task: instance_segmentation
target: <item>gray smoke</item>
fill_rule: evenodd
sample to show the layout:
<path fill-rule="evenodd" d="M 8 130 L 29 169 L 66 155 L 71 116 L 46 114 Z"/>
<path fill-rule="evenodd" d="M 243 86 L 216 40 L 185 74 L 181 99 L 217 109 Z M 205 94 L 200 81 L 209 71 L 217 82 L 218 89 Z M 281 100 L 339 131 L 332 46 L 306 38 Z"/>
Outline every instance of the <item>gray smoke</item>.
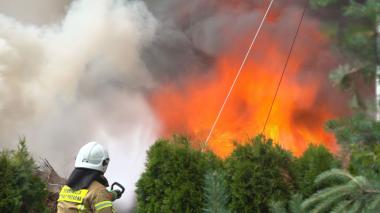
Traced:
<path fill-rule="evenodd" d="M 12 17 L 16 18 L 17 20 L 26 24 L 30 24 L 41 25 L 51 24 L 59 21 L 63 18 L 65 14 L 65 10 L 66 10 L 71 0 L 35 0 L 31 1 L 17 0 L 0 0 L 0 13 Z"/>
<path fill-rule="evenodd" d="M 270 1 L 244 0 L 195 0 L 191 1 L 181 0 L 168 0 L 164 1 L 148 0 L 144 0 L 147 6 L 154 15 L 159 20 L 160 24 L 157 31 L 157 35 L 152 45 L 144 49 L 144 60 L 156 79 L 172 80 L 183 77 L 186 72 L 196 72 L 205 73 L 211 70 L 216 58 L 226 51 L 232 49 L 243 40 L 250 40 L 256 31 L 259 23 Z M 272 7 L 271 14 L 276 18 L 268 18 L 265 24 L 256 46 L 260 46 L 258 51 L 255 47 L 254 55 L 259 54 L 270 45 L 263 34 L 267 35 L 271 34 L 271 39 L 282 40 L 281 52 L 288 51 L 290 42 L 293 36 L 302 11 L 302 1 L 286 1 L 276 1 Z M 313 39 L 305 36 L 300 36 L 302 41 L 306 43 Z M 246 50 L 241 48 L 241 52 L 236 53 L 242 57 Z M 306 22 L 313 22 L 313 18 L 307 17 Z"/>

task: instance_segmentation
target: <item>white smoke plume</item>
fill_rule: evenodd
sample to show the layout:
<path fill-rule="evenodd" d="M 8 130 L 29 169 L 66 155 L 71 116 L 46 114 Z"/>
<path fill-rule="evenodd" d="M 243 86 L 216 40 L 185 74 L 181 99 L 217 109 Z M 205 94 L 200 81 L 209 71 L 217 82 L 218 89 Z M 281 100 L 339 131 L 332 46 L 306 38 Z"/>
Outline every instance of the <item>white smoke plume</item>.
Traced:
<path fill-rule="evenodd" d="M 34 14 L 25 15 L 16 9 L 26 10 L 16 0 L 13 7 L 2 7 L 13 3 L 0 2 L 0 142 L 1 147 L 14 147 L 19 136 L 25 136 L 31 151 L 37 156 L 48 158 L 60 174 L 67 177 L 73 168 L 74 158 L 79 148 L 88 141 L 96 140 L 108 146 L 111 156 L 111 163 L 106 175 L 111 181 L 118 181 L 126 186 L 126 200 L 120 201 L 125 209 L 134 205 L 134 185 L 142 170 L 145 159 L 145 151 L 156 139 L 158 125 L 144 97 L 144 92 L 155 84 L 141 58 L 141 50 L 153 40 L 157 23 L 142 1 L 94 0 L 77 0 L 69 4 L 65 1 L 50 3 L 40 0 L 28 9 L 41 9 Z M 44 16 L 44 12 L 50 11 L 49 8 L 58 8 L 55 13 Z"/>

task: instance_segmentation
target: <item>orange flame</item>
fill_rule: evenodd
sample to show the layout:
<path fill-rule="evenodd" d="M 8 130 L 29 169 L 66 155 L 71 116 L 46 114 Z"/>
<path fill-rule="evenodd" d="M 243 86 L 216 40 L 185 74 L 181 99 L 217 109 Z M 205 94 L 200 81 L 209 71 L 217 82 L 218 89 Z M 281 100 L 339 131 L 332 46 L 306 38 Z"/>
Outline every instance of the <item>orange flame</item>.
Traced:
<path fill-rule="evenodd" d="M 264 134 L 273 139 L 283 147 L 291 151 L 296 155 L 300 155 L 307 147 L 309 143 L 323 144 L 333 151 L 337 151 L 337 146 L 333 136 L 325 132 L 323 128 L 325 122 L 337 115 L 336 108 L 333 104 L 316 101 L 322 88 L 322 82 L 327 80 L 326 73 L 308 73 L 306 66 L 321 49 L 327 42 L 319 32 L 316 24 L 310 23 L 302 29 L 308 36 L 312 36 L 312 41 L 318 43 L 309 47 L 304 43 L 297 44 L 289 62 L 288 66 Z M 254 57 L 250 57 L 245 66 L 209 142 L 208 147 L 221 157 L 227 157 L 233 150 L 233 139 L 243 141 L 249 137 L 260 134 L 267 116 L 289 49 L 283 47 L 282 40 L 265 31 L 253 51 Z M 218 56 L 215 64 L 207 74 L 189 74 L 184 77 L 184 84 L 169 83 L 156 90 L 151 99 L 152 106 L 163 125 L 163 130 L 162 134 L 166 136 L 176 132 L 189 134 L 198 140 L 205 140 L 231 84 L 242 59 L 241 52 L 247 48 L 249 40 L 238 41 Z"/>

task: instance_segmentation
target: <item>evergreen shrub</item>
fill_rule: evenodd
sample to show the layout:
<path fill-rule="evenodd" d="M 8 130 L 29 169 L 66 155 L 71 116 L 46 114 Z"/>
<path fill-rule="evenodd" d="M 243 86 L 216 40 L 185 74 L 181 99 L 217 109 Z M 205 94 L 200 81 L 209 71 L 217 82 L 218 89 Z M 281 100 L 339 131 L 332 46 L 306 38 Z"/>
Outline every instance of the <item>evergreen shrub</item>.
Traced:
<path fill-rule="evenodd" d="M 268 212 L 271 201 L 276 200 L 289 200 L 291 192 L 294 188 L 293 175 L 291 171 L 292 162 L 293 158 L 290 152 L 284 150 L 278 145 L 273 144 L 272 140 L 257 135 L 257 137 L 250 140 L 248 144 L 242 145 L 237 145 L 231 156 L 226 159 L 225 166 L 227 180 L 230 197 L 229 207 L 232 212 Z"/>
<path fill-rule="evenodd" d="M 45 185 L 40 178 L 36 175 L 38 167 L 33 159 L 30 155 L 27 149 L 25 139 L 21 139 L 17 150 L 2 150 L 0 153 L 0 212 L 31 212 L 29 213 L 38 212 L 47 212 L 47 208 L 45 207 L 45 203 L 48 193 Z"/>
<path fill-rule="evenodd" d="M 215 169 L 221 166 L 221 161 L 211 153 L 204 153 L 194 149 L 190 146 L 188 138 L 180 136 L 175 136 L 169 140 L 165 139 L 158 140 L 149 150 L 147 154 L 147 160 L 145 172 L 141 176 L 136 185 L 137 203 L 137 212 L 145 213 L 154 212 L 181 212 L 185 213 L 194 212 L 202 212 L 203 206 L 205 202 L 204 189 L 204 178 L 207 172 L 211 169 Z"/>
<path fill-rule="evenodd" d="M 299 158 L 295 159 L 294 163 L 294 167 L 295 181 L 299 193 L 305 197 L 309 196 L 320 189 L 313 184 L 316 177 L 323 172 L 331 169 L 339 167 L 340 164 L 333 154 L 328 151 L 323 145 L 309 145 L 308 149 Z"/>

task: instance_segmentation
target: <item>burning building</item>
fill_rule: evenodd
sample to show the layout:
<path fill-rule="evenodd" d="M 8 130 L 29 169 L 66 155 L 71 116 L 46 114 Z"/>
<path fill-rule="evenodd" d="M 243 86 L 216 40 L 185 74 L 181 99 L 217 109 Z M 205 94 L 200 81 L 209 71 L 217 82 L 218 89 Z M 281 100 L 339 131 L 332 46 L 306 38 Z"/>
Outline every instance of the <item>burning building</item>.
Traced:
<path fill-rule="evenodd" d="M 289 52 L 292 41 L 302 14 L 302 5 L 289 1 L 275 3 L 251 53 L 210 139 L 209 148 L 224 158 L 233 150 L 233 140 L 243 141 L 249 137 L 262 133 L 272 138 L 283 147 L 298 155 L 306 149 L 309 143 L 326 145 L 331 151 L 337 151 L 337 146 L 333 136 L 325 132 L 324 125 L 326 121 L 342 114 L 345 110 L 344 97 L 329 84 L 328 73 L 337 64 L 337 59 L 329 50 L 330 43 L 320 30 L 320 25 L 317 19 L 307 14 L 302 24 L 281 85 L 265 130 L 262 132 Z M 181 30 L 190 44 L 187 48 L 192 48 L 194 55 L 177 67 L 179 74 L 169 79 L 152 92 L 150 103 L 162 125 L 162 134 L 185 133 L 201 143 L 205 140 L 234 78 L 246 51 L 264 13 L 269 1 L 195 1 L 199 4 L 176 1 L 171 11 L 175 11 L 170 17 Z"/>

